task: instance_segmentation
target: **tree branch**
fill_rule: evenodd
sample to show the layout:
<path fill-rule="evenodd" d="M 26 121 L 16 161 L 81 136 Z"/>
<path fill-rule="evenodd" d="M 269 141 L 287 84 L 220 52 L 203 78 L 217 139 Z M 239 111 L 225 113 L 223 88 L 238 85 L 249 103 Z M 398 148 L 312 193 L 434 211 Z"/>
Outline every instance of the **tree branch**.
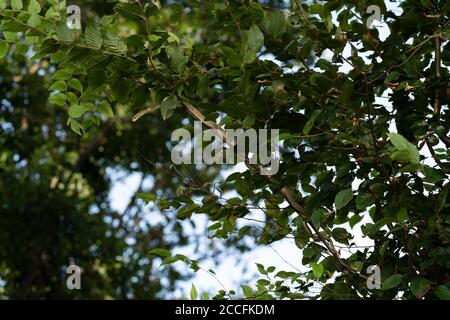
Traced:
<path fill-rule="evenodd" d="M 435 75 L 439 82 L 441 76 L 441 39 L 439 35 L 438 35 L 434 38 L 435 52 Z M 441 108 L 441 106 L 439 89 L 438 87 L 435 91 L 434 106 L 434 112 L 439 119 Z"/>
<path fill-rule="evenodd" d="M 199 110 L 189 103 L 185 101 L 179 96 L 177 97 L 182 106 L 196 119 L 202 122 L 202 124 L 211 129 L 226 143 L 230 145 L 230 147 L 234 147 L 237 143 L 233 140 L 230 140 L 224 129 L 223 129 L 214 122 L 205 120 L 205 117 Z M 334 244 L 323 236 L 314 224 L 308 221 L 304 223 L 305 228 L 311 233 L 310 228 L 313 230 L 317 237 L 325 246 L 343 268 L 349 272 L 355 274 L 367 280 L 367 276 L 360 273 L 352 267 L 344 262 L 340 256 L 339 251 L 334 246 Z M 308 218 L 305 214 L 305 208 L 296 201 L 294 196 L 287 186 L 281 188 L 280 192 L 291 208 L 303 218 Z M 248 168 L 252 171 L 258 170 L 258 167 L 249 163 L 247 156 L 245 154 L 245 162 Z M 273 177 L 265 176 L 271 181 L 273 181 Z"/>

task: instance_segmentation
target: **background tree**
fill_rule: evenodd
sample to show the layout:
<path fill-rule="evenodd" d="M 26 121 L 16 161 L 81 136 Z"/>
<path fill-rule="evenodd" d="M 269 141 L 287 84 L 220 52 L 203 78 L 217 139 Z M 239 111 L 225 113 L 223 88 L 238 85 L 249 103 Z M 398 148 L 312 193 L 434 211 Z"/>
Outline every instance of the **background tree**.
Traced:
<path fill-rule="evenodd" d="M 252 1 L 185 1 L 181 2 L 111 1 L 111 16 L 86 16 L 81 32 L 67 29 L 64 4 L 54 1 L 14 1 L 1 1 L 3 25 L 2 51 L 7 52 L 10 47 L 20 54 L 22 40 L 31 45 L 37 60 L 49 57 L 58 66 L 52 77 L 50 102 L 67 110 L 69 124 L 74 132 L 89 136 L 99 134 L 95 126 L 112 112 L 116 118 L 132 114 L 141 123 L 158 108 L 168 127 L 159 131 L 161 144 L 168 140 L 170 124 L 181 125 L 188 116 L 211 128 L 275 128 L 281 130 L 283 141 L 280 172 L 269 178 L 260 175 L 257 167 L 248 164 L 248 170 L 209 184 L 180 183 L 178 194 L 157 193 L 143 196 L 148 202 L 155 201 L 161 209 L 176 210 L 179 220 L 204 212 L 213 223 L 210 228 L 215 237 L 229 239 L 254 234 L 262 245 L 287 237 L 294 238 L 308 272 L 287 272 L 259 266 L 260 273 L 271 276 L 259 280 L 255 288 L 243 286 L 244 296 L 258 298 L 396 298 L 449 298 L 449 242 L 450 224 L 448 199 L 449 153 L 448 67 L 449 63 L 449 1 L 402 1 L 399 15 L 387 9 L 384 1 L 293 1 L 278 4 Z M 391 33 L 384 40 L 377 29 L 368 27 L 366 11 L 369 5 L 377 5 Z M 262 226 L 248 225 L 237 230 L 239 220 L 246 221 L 253 207 L 261 208 L 267 217 Z M 368 290 L 366 268 L 377 264 L 381 269 L 382 289 Z M 353 235 L 359 230 L 373 245 L 359 248 Z M 179 255 L 166 258 L 166 263 L 182 260 L 195 267 L 196 262 Z M 183 177 L 190 177 L 192 167 L 177 168 Z M 222 291 L 216 297 L 232 296 L 231 292 Z M 239 193 L 237 197 L 226 197 L 233 190 Z M 313 289 L 318 284 L 322 290 L 316 294 Z M 155 255 L 168 252 L 154 250 Z"/>
<path fill-rule="evenodd" d="M 130 116 L 123 115 L 112 118 L 110 106 L 104 105 L 103 114 L 104 123 L 100 129 L 80 137 L 67 126 L 67 114 L 64 109 L 47 103 L 50 86 L 57 87 L 62 83 L 53 84 L 52 75 L 55 71 L 55 63 L 48 58 L 33 60 L 25 44 L 10 42 L 12 49 L 8 55 L 4 50 L 7 45 L 2 36 L 1 45 L 2 60 L 0 66 L 0 144 L 0 280 L 4 282 L 0 290 L 0 297 L 17 298 L 160 298 L 174 293 L 176 280 L 186 279 L 174 269 L 160 270 L 149 252 L 154 247 L 170 248 L 187 244 L 195 240 L 186 235 L 180 223 L 168 214 L 156 224 L 148 220 L 148 212 L 136 198 L 138 192 L 157 192 L 175 196 L 179 178 L 168 174 L 170 156 L 165 146 L 165 141 L 172 130 L 170 124 L 161 122 L 158 116 L 148 116 L 134 124 Z M 126 174 L 139 173 L 142 182 L 123 213 L 111 206 L 110 193 L 118 174 L 108 174 L 109 169 Z M 82 291 L 66 289 L 66 268 L 72 262 L 82 267 Z M 95 7 L 89 6 L 88 15 L 102 15 L 113 9 L 103 3 L 94 0 Z M 190 176 L 200 183 L 210 180 L 215 171 L 204 173 L 192 170 Z M 3 35 L 9 34 L 2 29 Z"/>

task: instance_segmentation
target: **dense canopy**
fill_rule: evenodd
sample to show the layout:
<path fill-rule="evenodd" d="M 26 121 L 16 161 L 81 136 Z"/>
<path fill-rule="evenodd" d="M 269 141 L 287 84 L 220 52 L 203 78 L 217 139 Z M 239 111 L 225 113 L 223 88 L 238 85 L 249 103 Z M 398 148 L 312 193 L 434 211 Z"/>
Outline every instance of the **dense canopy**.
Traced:
<path fill-rule="evenodd" d="M 209 235 L 239 248 L 243 239 L 255 239 L 258 247 L 283 239 L 293 239 L 298 248 L 298 259 L 305 268 L 292 272 L 258 264 L 261 280 L 242 285 L 242 290 L 218 291 L 214 298 L 295 299 L 450 299 L 450 210 L 448 193 L 450 172 L 450 82 L 450 2 L 441 0 L 383 1 L 379 0 L 283 1 L 214 0 L 158 1 L 114 1 L 0 0 L 0 89 L 1 95 L 0 206 L 0 280 L 6 281 L 5 297 L 59 296 L 68 294 L 61 279 L 68 258 L 83 259 L 91 291 L 77 294 L 92 297 L 156 297 L 159 290 L 172 291 L 167 282 L 165 290 L 151 267 L 154 259 L 164 260 L 162 270 L 171 281 L 180 278 L 170 266 L 179 260 L 198 271 L 199 262 L 180 254 L 172 255 L 170 249 L 187 241 L 179 222 L 202 214 L 208 217 Z M 174 165 L 170 158 L 172 131 L 183 126 L 192 132 L 194 120 L 223 134 L 225 129 L 278 129 L 280 133 L 280 168 L 274 176 L 261 175 L 259 167 L 246 161 L 246 169 L 221 178 L 222 165 Z M 146 190 L 140 187 L 129 208 L 143 206 L 136 198 L 158 207 L 179 236 L 163 237 L 162 226 L 139 228 L 109 207 L 107 196 L 111 181 L 104 171 L 111 166 L 153 177 L 155 186 Z M 381 286 L 370 287 L 373 265 L 381 270 Z M 76 28 L 76 11 L 66 10 L 68 5 L 80 5 L 80 30 Z M 263 214 L 263 220 L 254 219 L 255 212 Z M 190 297 L 198 297 L 194 286 Z M 121 221 L 119 225 L 104 218 Z M 126 239 L 133 239 L 131 248 Z"/>

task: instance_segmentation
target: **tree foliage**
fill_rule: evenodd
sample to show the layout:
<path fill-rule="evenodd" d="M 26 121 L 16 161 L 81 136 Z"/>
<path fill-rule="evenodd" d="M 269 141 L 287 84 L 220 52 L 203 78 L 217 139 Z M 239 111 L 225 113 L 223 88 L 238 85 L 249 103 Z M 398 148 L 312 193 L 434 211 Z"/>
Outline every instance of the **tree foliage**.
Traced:
<path fill-rule="evenodd" d="M 205 126 L 219 125 L 223 128 L 257 128 L 280 129 L 283 142 L 280 170 L 274 177 L 263 177 L 251 164 L 246 172 L 232 174 L 217 184 L 181 185 L 176 195 L 160 194 L 146 199 L 157 202 L 160 208 L 175 210 L 179 219 L 188 219 L 194 214 L 206 214 L 212 222 L 210 229 L 213 236 L 222 239 L 257 235 L 260 246 L 288 237 L 294 239 L 307 272 L 276 271 L 273 267 L 257 266 L 262 276 L 255 288 L 245 286 L 242 293 L 250 298 L 297 298 L 308 297 L 325 299 L 358 298 L 391 299 L 400 296 L 407 298 L 448 299 L 450 275 L 450 210 L 448 198 L 449 174 L 449 91 L 450 41 L 448 0 L 402 1 L 396 13 L 387 8 L 388 1 L 292 1 L 286 2 L 228 1 L 108 1 L 111 7 L 107 15 L 84 15 L 82 31 L 67 29 L 65 1 L 25 1 L 0 1 L 2 20 L 1 55 L 28 54 L 31 46 L 34 60 L 49 59 L 56 67 L 52 74 L 50 104 L 67 111 L 68 126 L 77 134 L 96 135 L 109 122 L 105 119 L 133 115 L 137 124 L 159 109 L 167 126 L 181 125 L 182 119 L 201 120 Z M 368 27 L 368 5 L 377 5 L 389 30 L 388 37 L 382 37 L 379 29 Z M 377 264 L 381 269 L 382 289 L 368 290 L 366 268 Z M 261 227 L 250 224 L 238 230 L 253 207 L 260 207 L 267 218 Z M 360 248 L 354 235 L 359 232 L 374 245 Z M 225 194 L 233 189 L 239 194 L 228 199 Z M 316 282 L 322 284 L 318 293 L 314 291 Z M 229 292 L 220 292 L 218 298 L 229 296 Z M 200 196 L 202 201 L 195 201 L 193 195 Z M 170 140 L 168 134 L 159 141 Z M 137 139 L 148 140 L 143 134 Z"/>
<path fill-rule="evenodd" d="M 46 98 L 55 90 L 82 90 L 77 79 L 68 82 L 52 79 L 57 65 L 51 61 L 50 56 L 37 60 L 31 58 L 31 53 L 25 54 L 26 47 L 20 42 L 8 42 L 0 66 L 0 298 L 26 299 L 83 298 L 153 298 L 170 297 L 175 289 L 175 282 L 188 278 L 173 268 L 159 269 L 158 257 L 148 254 L 153 247 L 173 248 L 197 241 L 186 234 L 181 224 L 169 214 L 158 220 L 158 210 L 152 210 L 152 220 L 148 219 L 148 212 L 137 198 L 139 192 L 159 192 L 175 196 L 179 178 L 168 175 L 170 155 L 165 148 L 165 139 L 172 129 L 170 124 L 160 122 L 160 116 L 146 117 L 133 124 L 131 116 L 122 115 L 113 118 L 111 113 L 116 104 L 99 103 L 98 107 L 102 114 L 102 126 L 98 130 L 84 133 L 81 138 L 67 126 L 68 110 L 48 103 Z M 141 183 L 128 192 L 133 195 L 123 210 L 114 205 L 110 197 L 113 187 L 127 174 L 133 174 Z M 66 268 L 71 262 L 82 267 L 81 283 L 82 290 L 68 290 L 66 286 Z M 189 174 L 201 183 L 211 180 L 215 172 L 203 173 L 192 169 Z M 98 6 L 99 0 L 90 4 L 91 14 L 99 15 L 108 14 L 108 6 Z M 5 44 L 4 37 L 5 32 L 0 35 L 0 43 Z M 129 200 L 124 196 L 122 201 Z"/>

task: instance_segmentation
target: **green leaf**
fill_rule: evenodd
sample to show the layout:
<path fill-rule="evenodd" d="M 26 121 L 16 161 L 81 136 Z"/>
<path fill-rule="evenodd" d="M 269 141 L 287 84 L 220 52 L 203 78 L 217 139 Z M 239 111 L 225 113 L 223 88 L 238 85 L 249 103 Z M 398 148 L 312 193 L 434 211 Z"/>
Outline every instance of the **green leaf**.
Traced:
<path fill-rule="evenodd" d="M 6 7 L 6 1 L 4 0 L 0 0 L 0 9 L 5 9 Z"/>
<path fill-rule="evenodd" d="M 124 17 L 124 18 L 135 21 L 144 20 L 145 20 L 144 13 L 141 6 L 137 3 L 120 3 L 115 6 L 114 10 Z"/>
<path fill-rule="evenodd" d="M 318 14 L 322 16 L 325 9 L 326 9 L 323 5 L 319 4 L 311 4 L 309 8 L 310 9 L 310 13 L 314 14 Z"/>
<path fill-rule="evenodd" d="M 105 116 L 109 118 L 114 116 L 114 114 L 113 110 L 110 105 L 106 102 L 101 102 L 100 104 L 99 102 L 98 108 L 99 112 L 100 112 Z"/>
<path fill-rule="evenodd" d="M 172 32 L 171 33 L 169 30 L 168 35 L 167 41 L 170 43 L 173 43 L 180 44 L 180 40 L 178 36 Z M 159 36 L 154 36 L 157 37 Z"/>
<path fill-rule="evenodd" d="M 39 42 L 40 38 L 37 36 L 25 36 L 25 42 L 27 45 L 31 45 L 36 44 Z"/>
<path fill-rule="evenodd" d="M 450 30 L 442 30 L 442 37 L 446 39 L 446 40 L 450 40 Z"/>
<path fill-rule="evenodd" d="M 170 96 L 165 98 L 161 104 L 161 113 L 164 120 L 167 120 L 172 114 L 174 109 L 176 109 L 178 105 L 177 98 L 173 95 Z"/>
<path fill-rule="evenodd" d="M 410 142 L 401 135 L 399 134 L 393 133 L 389 133 L 388 136 L 391 142 L 397 150 L 406 149 L 409 147 Z"/>
<path fill-rule="evenodd" d="M 83 119 L 82 126 L 83 131 L 84 131 L 88 130 L 91 126 L 96 125 L 97 125 L 96 118 L 91 116 Z"/>
<path fill-rule="evenodd" d="M 399 274 L 395 274 L 385 280 L 383 285 L 382 290 L 389 290 L 398 286 L 402 282 L 403 276 L 404 275 Z"/>
<path fill-rule="evenodd" d="M 72 92 L 68 92 L 66 97 L 68 102 L 70 102 L 70 104 L 78 104 L 78 99 L 76 95 Z"/>
<path fill-rule="evenodd" d="M 351 201 L 353 197 L 353 193 L 352 189 L 345 189 L 347 190 L 343 190 L 338 193 L 335 198 L 335 202 L 336 210 L 338 210 L 344 207 Z"/>
<path fill-rule="evenodd" d="M 114 97 L 116 98 L 119 103 L 123 104 L 127 103 L 129 99 L 130 87 L 130 82 L 125 79 L 117 79 L 111 86 L 111 88 L 113 92 Z"/>
<path fill-rule="evenodd" d="M 250 127 L 255 123 L 255 119 L 254 118 L 250 116 L 246 116 L 243 121 L 243 125 L 246 127 Z"/>
<path fill-rule="evenodd" d="M 275 38 L 277 38 L 281 36 L 286 30 L 286 23 L 284 15 L 281 11 L 274 11 L 269 21 L 270 21 L 268 27 L 268 32 Z"/>
<path fill-rule="evenodd" d="M 308 247 L 303 250 L 303 257 L 311 258 L 317 254 L 317 250 L 316 252 L 315 248 L 311 247 Z"/>
<path fill-rule="evenodd" d="M 69 76 L 70 76 L 68 72 L 65 70 L 58 70 L 53 74 L 52 78 L 56 80 L 68 80 Z"/>
<path fill-rule="evenodd" d="M 360 272 L 362 271 L 364 264 L 364 262 L 362 261 L 355 261 L 351 263 L 351 266 Z"/>
<path fill-rule="evenodd" d="M 400 134 L 393 133 L 389 133 L 388 136 L 391 142 L 397 150 L 391 154 L 391 158 L 398 161 L 402 163 L 407 163 L 420 164 L 420 155 L 418 150 L 416 146 L 411 143 Z"/>
<path fill-rule="evenodd" d="M 408 213 L 406 208 L 401 208 L 397 214 L 397 220 L 400 224 L 401 223 L 405 222 L 408 218 Z"/>
<path fill-rule="evenodd" d="M 170 61 L 170 65 L 173 71 L 177 73 L 179 73 L 183 72 L 186 67 L 187 63 L 187 57 L 184 56 L 184 53 L 181 47 L 172 45 L 166 49 L 167 55 Z"/>
<path fill-rule="evenodd" d="M 410 163 L 401 168 L 400 172 L 402 173 L 411 172 L 417 171 L 422 169 L 422 165 L 419 163 Z M 399 154 L 395 154 L 393 158 L 394 160 L 401 161 L 396 159 L 398 155 Z M 402 159 L 402 161 L 408 161 L 409 158 L 405 158 L 407 159 Z M 401 160 L 401 152 L 399 156 Z M 391 157 L 392 159 L 392 154 Z M 407 157 L 409 157 L 408 155 Z"/>
<path fill-rule="evenodd" d="M 311 263 L 311 265 L 310 265 L 312 269 L 314 277 L 317 279 L 321 279 L 320 278 L 323 274 L 324 269 L 322 264 L 318 263 Z"/>
<path fill-rule="evenodd" d="M 246 64 L 252 63 L 256 58 L 257 57 L 257 53 L 255 50 L 247 48 L 244 48 L 243 52 L 241 54 L 243 57 L 243 63 Z"/>
<path fill-rule="evenodd" d="M 186 263 L 190 260 L 185 256 L 180 254 L 176 254 L 175 256 L 166 257 L 161 264 L 161 266 L 168 265 L 172 264 L 179 261 L 182 261 Z"/>
<path fill-rule="evenodd" d="M 340 243 L 348 245 L 349 240 L 352 236 L 348 233 L 346 229 L 342 228 L 336 228 L 332 230 L 332 235 L 335 240 Z"/>
<path fill-rule="evenodd" d="M 62 23 L 58 23 L 55 28 L 56 34 L 58 38 L 61 42 L 70 43 L 74 42 L 74 37 L 72 32 L 67 28 L 66 24 Z"/>
<path fill-rule="evenodd" d="M 80 117 L 87 111 L 85 107 L 77 104 L 70 106 L 68 113 L 71 118 L 78 118 Z"/>
<path fill-rule="evenodd" d="M 64 106 L 66 101 L 66 96 L 62 93 L 56 93 L 58 94 L 51 95 L 48 99 L 49 103 L 54 104 L 60 106 Z"/>
<path fill-rule="evenodd" d="M 436 287 L 434 291 L 434 293 L 440 298 L 438 299 L 445 300 L 450 300 L 450 292 L 449 288 L 443 285 L 439 285 L 441 286 Z"/>
<path fill-rule="evenodd" d="M 79 135 L 81 135 L 82 131 L 82 126 L 77 120 L 73 119 L 69 119 L 70 127 L 72 131 Z"/>
<path fill-rule="evenodd" d="M 251 297 L 254 295 L 254 291 L 253 290 L 250 286 L 246 285 L 241 285 L 241 287 L 243 291 L 243 293 L 246 298 Z"/>
<path fill-rule="evenodd" d="M 113 38 L 111 39 L 105 39 L 103 42 L 104 48 L 108 51 L 117 54 L 124 55 L 127 53 L 128 49 L 126 44 L 119 38 Z"/>
<path fill-rule="evenodd" d="M 249 226 L 245 226 L 241 228 L 238 233 L 238 238 L 240 239 L 244 237 L 244 235 L 251 231 L 251 227 Z"/>
<path fill-rule="evenodd" d="M 317 117 L 321 112 L 320 110 L 316 110 L 311 117 L 306 123 L 304 127 L 302 132 L 306 135 L 308 135 L 310 131 L 313 127 L 314 124 Z"/>
<path fill-rule="evenodd" d="M 70 87 L 76 90 L 81 93 L 83 92 L 83 87 L 81 83 L 78 79 L 74 78 L 69 81 L 69 87 Z"/>
<path fill-rule="evenodd" d="M 263 286 L 265 287 L 270 285 L 272 283 L 268 280 L 264 279 L 259 279 L 257 282 L 258 286 Z M 279 274 L 275 275 L 278 276 L 278 275 Z"/>
<path fill-rule="evenodd" d="M 359 194 L 358 194 L 356 198 L 356 206 L 358 210 L 362 210 L 374 204 L 374 202 L 373 198 L 371 194 L 363 193 Z"/>
<path fill-rule="evenodd" d="M 191 300 L 196 300 L 198 297 L 198 293 L 196 288 L 194 284 L 193 283 L 190 291 L 190 296 Z"/>
<path fill-rule="evenodd" d="M 23 4 L 22 0 L 11 0 L 11 3 L 12 9 L 17 10 L 22 10 L 23 8 Z"/>
<path fill-rule="evenodd" d="M 157 200 L 157 195 L 148 193 L 144 193 L 138 192 L 136 196 L 137 199 L 142 199 L 147 204 L 149 203 Z"/>
<path fill-rule="evenodd" d="M 431 287 L 431 283 L 427 280 L 423 278 L 414 278 L 411 282 L 410 286 L 411 292 L 417 297 L 415 298 L 421 299 L 425 296 L 430 289 Z"/>
<path fill-rule="evenodd" d="M 30 0 L 28 7 L 28 12 L 32 14 L 39 14 L 41 10 L 41 8 L 40 3 L 36 0 Z"/>
<path fill-rule="evenodd" d="M 103 16 L 100 20 L 100 25 L 103 27 L 107 27 L 112 23 L 114 19 L 114 15 L 105 15 L 107 16 Z"/>
<path fill-rule="evenodd" d="M 171 255 L 170 251 L 166 249 L 160 248 L 155 248 L 151 250 L 150 253 L 151 254 L 157 255 L 161 257 L 170 257 Z"/>
<path fill-rule="evenodd" d="M 318 227 L 325 221 L 327 217 L 325 216 L 326 210 L 320 208 L 316 210 L 312 213 L 311 220 L 316 227 Z"/>
<path fill-rule="evenodd" d="M 389 73 L 385 79 L 384 81 L 386 85 L 387 84 L 388 84 L 394 80 L 398 79 L 400 75 L 400 73 L 396 71 Z"/>
<path fill-rule="evenodd" d="M 257 268 L 259 273 L 263 275 L 267 275 L 267 272 L 262 264 L 256 263 Z"/>
<path fill-rule="evenodd" d="M 391 154 L 391 158 L 399 162 L 404 163 L 412 162 L 411 154 L 409 150 L 407 149 L 404 149 L 395 151 Z"/>
<path fill-rule="evenodd" d="M 209 226 L 207 230 L 209 231 L 213 231 L 221 228 L 223 224 L 221 222 L 217 222 L 215 223 L 210 226 Z"/>
<path fill-rule="evenodd" d="M 351 228 L 352 228 L 363 219 L 363 216 L 361 215 L 353 215 L 349 220 L 349 224 Z"/>
<path fill-rule="evenodd" d="M 435 212 L 438 213 L 444 208 L 446 203 L 447 203 L 448 191 L 449 190 L 444 190 L 439 193 L 435 206 Z"/>
<path fill-rule="evenodd" d="M 248 37 L 247 42 L 247 46 L 248 48 L 253 50 L 256 52 L 260 51 L 264 44 L 264 36 L 263 34 L 257 25 L 253 24 L 249 30 L 247 34 Z"/>
<path fill-rule="evenodd" d="M 201 300 L 210 300 L 208 294 L 209 293 L 203 292 L 201 298 Z"/>
<path fill-rule="evenodd" d="M 425 175 L 425 181 L 428 182 L 433 183 L 437 183 L 443 178 L 443 174 L 440 170 L 424 165 L 423 167 L 423 171 Z"/>
<path fill-rule="evenodd" d="M 65 91 L 67 87 L 65 81 L 60 80 L 53 83 L 48 90 L 51 91 L 56 91 L 54 90 L 61 91 Z"/>
<path fill-rule="evenodd" d="M 41 21 L 41 20 L 38 14 L 32 13 L 27 21 L 27 24 L 31 26 L 32 27 L 36 27 L 40 25 Z"/>
<path fill-rule="evenodd" d="M 87 45 L 93 48 L 101 48 L 102 44 L 102 37 L 100 29 L 95 27 L 95 26 L 90 25 L 86 27 L 85 36 L 85 40 Z"/>
<path fill-rule="evenodd" d="M 19 36 L 18 36 L 17 32 L 12 32 L 4 31 L 3 34 L 4 37 L 7 42 L 15 42 L 19 40 Z M 17 52 L 17 47 L 15 51 Z"/>
<path fill-rule="evenodd" d="M 1 41 L 0 42 L 0 59 L 3 59 L 5 57 L 8 52 L 9 48 L 9 44 L 7 42 Z"/>
<path fill-rule="evenodd" d="M 389 240 L 385 240 L 380 249 L 380 251 L 379 251 L 381 256 L 384 256 L 387 248 L 389 244 Z"/>

